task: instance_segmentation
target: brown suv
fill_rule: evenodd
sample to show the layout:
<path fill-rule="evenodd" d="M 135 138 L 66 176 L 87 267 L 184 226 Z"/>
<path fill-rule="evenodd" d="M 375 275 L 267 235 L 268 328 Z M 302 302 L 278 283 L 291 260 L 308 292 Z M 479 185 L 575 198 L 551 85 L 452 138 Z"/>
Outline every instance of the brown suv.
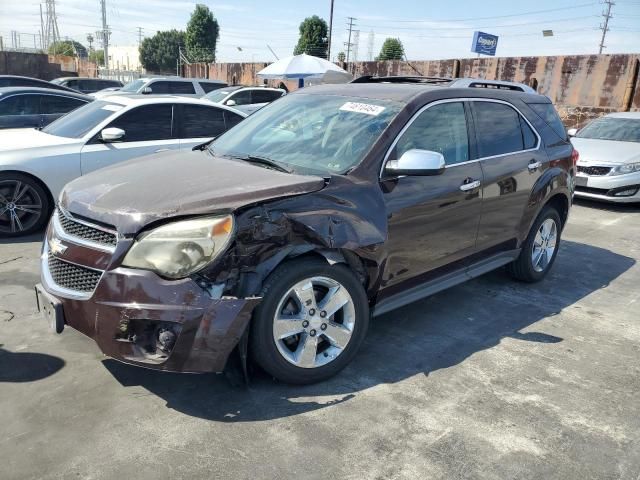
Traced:
<path fill-rule="evenodd" d="M 271 375 L 290 383 L 309 383 L 330 377 L 350 362 L 363 341 L 371 315 L 379 315 L 504 265 L 515 278 L 529 282 L 541 280 L 552 266 L 571 203 L 576 155 L 548 98 L 534 94 L 473 88 L 373 82 L 304 88 L 262 109 L 200 151 L 160 153 L 92 173 L 69 183 L 62 193 L 47 232 L 42 254 L 42 284 L 37 287 L 40 305 L 58 333 L 66 324 L 95 339 L 103 353 L 124 362 L 155 369 L 190 372 L 221 371 L 236 346 Z"/>

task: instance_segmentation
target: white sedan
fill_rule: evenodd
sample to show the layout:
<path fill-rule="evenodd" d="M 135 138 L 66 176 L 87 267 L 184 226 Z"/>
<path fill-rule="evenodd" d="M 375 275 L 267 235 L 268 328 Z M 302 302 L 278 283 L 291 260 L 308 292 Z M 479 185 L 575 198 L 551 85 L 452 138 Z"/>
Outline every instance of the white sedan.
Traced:
<path fill-rule="evenodd" d="M 39 230 L 45 225 L 60 191 L 66 183 L 91 171 L 133 158 L 166 150 L 191 149 L 218 136 L 245 118 L 246 114 L 224 106 L 201 100 L 181 97 L 111 96 L 90 103 L 55 121 L 43 129 L 10 129 L 0 131 L 0 237 L 23 235 Z"/>
<path fill-rule="evenodd" d="M 580 155 L 577 165 L 575 196 L 579 197 L 618 203 L 640 202 L 640 112 L 628 112 L 611 114 L 598 118 L 579 131 L 571 128 L 568 132 L 572 143 Z"/>

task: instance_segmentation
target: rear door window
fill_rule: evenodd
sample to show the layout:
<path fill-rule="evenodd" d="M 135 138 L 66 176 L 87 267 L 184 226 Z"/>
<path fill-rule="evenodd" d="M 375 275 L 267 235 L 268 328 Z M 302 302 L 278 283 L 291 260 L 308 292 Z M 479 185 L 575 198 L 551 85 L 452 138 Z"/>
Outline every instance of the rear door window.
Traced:
<path fill-rule="evenodd" d="M 235 113 L 229 111 L 225 111 L 224 113 L 225 117 L 225 122 L 226 128 L 227 130 L 231 128 L 241 122 L 241 121 L 245 118 Z"/>
<path fill-rule="evenodd" d="M 521 127 L 519 113 L 510 106 L 500 103 L 478 101 L 471 102 L 474 113 L 479 158 L 488 157 L 517 152 L 525 149 L 524 133 Z"/>
<path fill-rule="evenodd" d="M 55 95 L 43 95 L 41 98 L 41 113 L 46 114 L 57 114 L 66 113 L 87 103 L 75 98 L 64 97 Z"/>
<path fill-rule="evenodd" d="M 398 140 L 395 149 L 395 153 L 392 158 L 399 159 L 407 150 L 418 149 L 440 152 L 448 165 L 469 161 L 469 147 L 467 125 L 464 104 L 460 102 L 450 102 L 435 105 L 423 111 L 410 125 Z"/>
<path fill-rule="evenodd" d="M 180 138 L 197 138 L 214 137 L 223 133 L 226 129 L 225 124 L 224 111 L 218 108 L 196 105 L 181 105 L 180 130 Z"/>
<path fill-rule="evenodd" d="M 169 87 L 170 93 L 177 94 L 195 94 L 195 90 L 192 82 L 183 82 L 177 81 L 175 82 L 169 82 Z"/>
<path fill-rule="evenodd" d="M 173 106 L 170 104 L 161 104 L 157 105 L 146 105 L 135 108 L 125 113 L 111 122 L 106 128 L 119 128 L 125 131 L 124 142 L 130 142 L 148 141 L 159 140 L 165 140 L 173 138 L 172 133 L 172 128 Z"/>
<path fill-rule="evenodd" d="M 34 115 L 40 113 L 40 95 L 29 94 L 27 95 L 13 95 L 4 99 L 5 100 L 0 101 L 0 115 Z"/>
<path fill-rule="evenodd" d="M 551 127 L 561 138 L 566 139 L 567 136 L 564 125 L 552 103 L 534 103 L 528 105 L 531 109 Z"/>

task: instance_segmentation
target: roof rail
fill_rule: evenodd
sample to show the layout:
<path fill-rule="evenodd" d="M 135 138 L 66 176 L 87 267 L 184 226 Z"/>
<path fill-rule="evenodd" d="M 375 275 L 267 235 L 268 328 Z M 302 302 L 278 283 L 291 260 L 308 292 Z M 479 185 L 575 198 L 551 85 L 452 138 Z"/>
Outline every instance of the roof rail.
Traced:
<path fill-rule="evenodd" d="M 380 76 L 364 75 L 353 80 L 349 83 L 403 83 L 426 84 L 443 84 L 451 82 L 452 78 L 440 77 L 418 76 Z"/>

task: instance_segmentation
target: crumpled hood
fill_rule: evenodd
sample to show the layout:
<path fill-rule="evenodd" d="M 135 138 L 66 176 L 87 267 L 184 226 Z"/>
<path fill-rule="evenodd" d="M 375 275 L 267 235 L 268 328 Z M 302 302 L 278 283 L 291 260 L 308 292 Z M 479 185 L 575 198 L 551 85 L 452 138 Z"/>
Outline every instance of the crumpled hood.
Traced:
<path fill-rule="evenodd" d="M 113 226 L 121 233 L 127 235 L 136 233 L 151 222 L 173 216 L 229 212 L 244 206 L 271 199 L 313 192 L 322 189 L 325 183 L 322 177 L 288 174 L 241 161 L 212 156 L 207 152 L 175 151 L 151 155 L 96 171 L 71 182 L 63 189 L 60 202 L 63 208 L 75 214 Z"/>
<path fill-rule="evenodd" d="M 620 164 L 640 162 L 640 143 L 580 138 L 573 137 L 571 141 L 575 148 L 579 153 L 579 165 L 598 164 Z"/>

